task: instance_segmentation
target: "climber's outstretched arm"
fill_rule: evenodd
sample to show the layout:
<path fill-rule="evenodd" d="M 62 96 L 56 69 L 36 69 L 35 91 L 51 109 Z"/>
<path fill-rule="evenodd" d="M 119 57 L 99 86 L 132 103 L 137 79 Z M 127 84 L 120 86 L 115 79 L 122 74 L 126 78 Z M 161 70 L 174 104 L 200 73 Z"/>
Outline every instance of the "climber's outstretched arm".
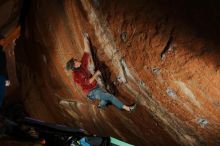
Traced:
<path fill-rule="evenodd" d="M 91 53 L 90 50 L 90 46 L 89 37 L 87 33 L 84 33 L 83 40 L 84 38 L 84 52 Z"/>

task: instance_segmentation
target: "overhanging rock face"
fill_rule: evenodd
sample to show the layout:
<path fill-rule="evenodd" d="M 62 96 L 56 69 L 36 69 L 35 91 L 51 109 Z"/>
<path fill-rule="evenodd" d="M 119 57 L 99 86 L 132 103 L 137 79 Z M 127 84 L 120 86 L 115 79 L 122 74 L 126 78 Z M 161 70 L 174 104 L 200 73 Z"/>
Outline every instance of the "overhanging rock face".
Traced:
<path fill-rule="evenodd" d="M 220 96 L 219 85 L 220 81 L 219 70 L 219 26 L 219 7 L 218 2 L 202 2 L 198 3 L 187 1 L 172 1 L 166 2 L 162 1 L 128 1 L 124 0 L 118 1 L 107 0 L 103 1 L 99 0 L 62 0 L 37 0 L 30 3 L 26 12 L 26 22 L 23 36 L 17 44 L 15 51 L 18 77 L 20 81 L 20 89 L 25 108 L 32 117 L 52 122 L 64 123 L 70 126 L 83 128 L 96 135 L 111 135 L 136 145 L 199 145 L 219 145 L 220 136 Z M 83 53 L 83 32 L 88 32 L 91 39 L 95 66 L 102 72 L 106 88 L 126 104 L 138 101 L 137 110 L 132 113 L 117 110 L 113 105 L 103 110 L 96 109 L 97 103 L 90 103 L 78 85 L 73 83 L 71 73 L 65 70 L 65 64 L 72 57 L 80 59 Z M 78 101 L 71 104 L 58 104 L 61 99 Z"/>

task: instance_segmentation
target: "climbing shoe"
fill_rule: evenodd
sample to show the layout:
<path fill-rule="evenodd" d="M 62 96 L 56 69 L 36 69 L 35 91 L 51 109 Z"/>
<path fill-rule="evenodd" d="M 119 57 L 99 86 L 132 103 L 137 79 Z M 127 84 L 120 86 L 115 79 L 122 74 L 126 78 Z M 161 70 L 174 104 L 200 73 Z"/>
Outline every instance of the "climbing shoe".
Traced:
<path fill-rule="evenodd" d="M 97 107 L 97 108 L 102 109 L 103 109 L 108 105 L 103 105 L 99 104 Z"/>
<path fill-rule="evenodd" d="M 97 108 L 102 109 L 103 109 L 108 106 L 113 104 L 111 102 L 107 102 L 103 104 L 101 101 L 98 106 L 97 107 Z"/>
<path fill-rule="evenodd" d="M 129 106 L 130 112 L 133 112 L 136 108 L 136 103 L 133 104 Z"/>

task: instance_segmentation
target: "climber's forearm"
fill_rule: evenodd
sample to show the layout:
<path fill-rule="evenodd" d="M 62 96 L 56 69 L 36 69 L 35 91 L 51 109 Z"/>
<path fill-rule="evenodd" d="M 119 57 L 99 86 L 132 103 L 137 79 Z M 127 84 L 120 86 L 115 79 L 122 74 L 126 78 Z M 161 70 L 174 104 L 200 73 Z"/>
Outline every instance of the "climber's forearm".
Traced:
<path fill-rule="evenodd" d="M 84 38 L 84 52 L 90 53 L 90 43 L 88 37 L 89 36 L 84 36 L 83 40 Z"/>
<path fill-rule="evenodd" d="M 89 79 L 89 83 L 91 83 L 95 81 L 98 77 L 98 76 L 102 74 L 101 73 L 98 69 L 98 71 L 96 71 L 94 75 Z"/>

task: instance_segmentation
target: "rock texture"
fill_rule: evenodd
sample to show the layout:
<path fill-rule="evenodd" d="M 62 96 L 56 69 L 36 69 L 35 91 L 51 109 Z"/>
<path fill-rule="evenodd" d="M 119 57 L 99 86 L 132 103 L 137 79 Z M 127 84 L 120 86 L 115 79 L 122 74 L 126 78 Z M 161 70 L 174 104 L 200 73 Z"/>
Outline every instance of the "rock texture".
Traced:
<path fill-rule="evenodd" d="M 219 116 L 220 110 L 220 95 L 219 86 L 220 80 L 219 63 L 219 24 L 219 1 L 173 1 L 151 0 L 147 1 L 141 0 L 134 1 L 130 0 L 102 0 L 56 0 L 52 1 L 48 0 L 32 1 L 26 4 L 22 35 L 17 43 L 15 52 L 20 95 L 28 114 L 35 118 L 51 122 L 62 123 L 70 126 L 83 128 L 98 135 L 110 135 L 136 145 L 192 145 L 199 146 L 204 145 L 217 146 L 220 142 L 220 120 Z M 113 106 L 102 110 L 96 108 L 97 103 L 90 103 L 79 87 L 73 82 L 71 73 L 65 70 L 65 64 L 72 57 L 81 58 L 83 53 L 83 47 L 82 35 L 86 31 L 91 38 L 93 55 L 96 68 L 102 71 L 106 88 L 128 105 L 137 100 L 138 104 L 137 109 L 134 113 L 128 113 L 124 111 L 119 111 Z M 77 104 L 59 105 L 59 99 L 76 100 Z"/>

